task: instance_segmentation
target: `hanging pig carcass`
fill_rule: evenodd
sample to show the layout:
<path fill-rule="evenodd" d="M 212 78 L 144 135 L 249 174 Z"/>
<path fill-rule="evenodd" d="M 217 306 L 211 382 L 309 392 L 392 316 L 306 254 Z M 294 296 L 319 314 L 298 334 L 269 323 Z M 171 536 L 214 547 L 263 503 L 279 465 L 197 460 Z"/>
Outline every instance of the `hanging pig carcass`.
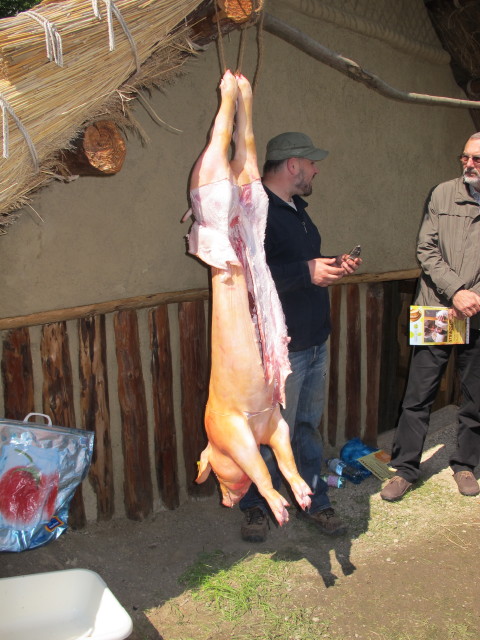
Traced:
<path fill-rule="evenodd" d="M 219 482 L 224 506 L 235 506 L 254 481 L 280 525 L 288 520 L 287 500 L 273 488 L 271 478 L 259 450 L 261 444 L 269 445 L 273 450 L 281 472 L 291 488 L 298 504 L 304 509 L 310 505 L 310 489 L 298 473 L 290 444 L 289 429 L 280 412 L 280 403 L 284 402 L 284 382 L 290 371 L 287 346 L 288 340 L 283 311 L 266 261 L 263 243 L 267 216 L 268 200 L 260 180 L 252 126 L 252 93 L 248 81 L 241 75 L 235 76 L 227 71 L 220 82 L 221 102 L 207 146 L 195 164 L 190 181 L 191 206 L 195 219 L 188 237 L 189 251 L 211 266 L 212 276 L 211 374 L 205 417 L 208 445 L 201 454 L 197 482 L 204 482 L 212 468 Z M 228 159 L 234 123 L 236 128 L 234 136 L 235 150 L 232 160 Z"/>

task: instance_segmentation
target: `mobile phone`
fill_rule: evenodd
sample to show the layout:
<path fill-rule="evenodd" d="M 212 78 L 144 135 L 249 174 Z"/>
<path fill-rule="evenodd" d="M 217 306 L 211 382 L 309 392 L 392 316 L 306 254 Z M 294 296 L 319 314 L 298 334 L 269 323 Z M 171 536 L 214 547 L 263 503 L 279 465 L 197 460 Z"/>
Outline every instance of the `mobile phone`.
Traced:
<path fill-rule="evenodd" d="M 361 252 L 361 245 L 358 244 L 352 249 L 348 257 L 348 258 L 353 260 L 354 259 L 360 256 Z"/>

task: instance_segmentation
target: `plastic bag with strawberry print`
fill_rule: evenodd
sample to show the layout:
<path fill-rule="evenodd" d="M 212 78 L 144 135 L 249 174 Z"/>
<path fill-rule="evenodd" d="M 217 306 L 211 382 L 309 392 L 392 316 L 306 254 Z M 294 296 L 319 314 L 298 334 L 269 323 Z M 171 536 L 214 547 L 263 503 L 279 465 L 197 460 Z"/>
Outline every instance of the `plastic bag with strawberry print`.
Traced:
<path fill-rule="evenodd" d="M 68 527 L 68 509 L 75 490 L 84 478 L 90 465 L 92 455 L 94 434 L 84 430 L 53 426 L 49 417 L 42 414 L 29 414 L 24 421 L 0 420 L 0 551 L 21 551 L 37 547 L 57 538 Z M 49 425 L 28 422 L 29 418 L 37 415 L 43 416 Z"/>

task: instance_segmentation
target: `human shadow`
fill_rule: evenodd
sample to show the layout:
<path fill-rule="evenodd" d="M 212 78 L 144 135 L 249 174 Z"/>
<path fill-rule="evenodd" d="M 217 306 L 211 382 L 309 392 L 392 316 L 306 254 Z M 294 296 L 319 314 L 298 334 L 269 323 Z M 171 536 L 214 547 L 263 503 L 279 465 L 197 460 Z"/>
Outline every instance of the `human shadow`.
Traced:
<path fill-rule="evenodd" d="M 381 487 L 381 482 L 372 475 L 366 478 L 359 484 L 353 484 L 348 482 L 344 488 L 329 488 L 329 497 L 336 514 L 345 522 L 348 528 L 345 534 L 338 536 L 329 536 L 319 531 L 316 525 L 305 520 L 296 518 L 294 513 L 291 524 L 292 532 L 289 536 L 298 552 L 316 569 L 326 588 L 334 586 L 341 576 L 351 576 L 357 568 L 352 558 L 352 549 L 354 541 L 368 531 L 370 519 L 370 503 L 372 495 L 379 492 Z M 282 554 L 282 549 L 278 548 L 276 552 Z"/>

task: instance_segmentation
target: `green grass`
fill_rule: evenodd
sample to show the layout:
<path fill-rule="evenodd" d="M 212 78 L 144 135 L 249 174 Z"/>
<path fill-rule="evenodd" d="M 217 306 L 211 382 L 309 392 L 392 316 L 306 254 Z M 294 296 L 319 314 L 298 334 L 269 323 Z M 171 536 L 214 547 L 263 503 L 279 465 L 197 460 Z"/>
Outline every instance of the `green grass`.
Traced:
<path fill-rule="evenodd" d="M 328 624 L 321 621 L 313 615 L 313 608 L 305 608 L 293 607 L 289 601 L 289 581 L 295 566 L 301 555 L 294 551 L 282 556 L 267 554 L 258 554 L 244 558 L 231 564 L 225 554 L 219 551 L 212 554 L 202 554 L 196 563 L 183 574 L 179 581 L 192 591 L 192 597 L 210 608 L 212 612 L 235 626 L 235 640 L 316 640 L 322 632 L 328 630 Z"/>
<path fill-rule="evenodd" d="M 354 600 L 342 602 L 342 609 L 330 604 L 339 602 L 319 580 L 308 556 L 294 547 L 274 553 L 259 553 L 239 558 L 220 551 L 200 555 L 197 560 L 180 578 L 185 590 L 179 598 L 166 603 L 169 613 L 164 620 L 168 627 L 161 630 L 167 640 L 307 640 L 355 640 L 355 631 L 364 640 L 478 640 L 478 616 L 467 609 L 459 610 L 449 601 L 450 595 L 436 595 L 430 602 L 427 595 L 413 585 L 398 611 L 390 608 L 385 615 L 372 615 L 370 609 L 361 609 Z M 363 563 L 383 549 L 396 550 L 420 539 L 428 542 L 431 530 L 457 548 L 473 549 L 475 538 L 471 538 L 471 528 L 480 527 L 478 520 L 478 501 L 465 499 L 445 483 L 427 479 L 417 485 L 416 490 L 408 494 L 399 503 L 385 503 L 377 495 L 355 495 L 355 502 L 365 505 L 365 512 L 356 517 L 349 516 L 346 500 L 342 506 L 352 534 L 360 540 L 365 553 Z M 383 601 L 381 591 L 371 593 L 370 607 L 377 612 Z M 465 522 L 465 531 L 449 525 Z M 318 558 L 329 554 L 328 544 L 325 550 L 319 550 Z M 302 527 L 302 536 L 308 531 L 308 527 Z M 396 570 L 386 565 L 387 573 Z M 410 609 L 407 598 L 413 598 Z"/>

